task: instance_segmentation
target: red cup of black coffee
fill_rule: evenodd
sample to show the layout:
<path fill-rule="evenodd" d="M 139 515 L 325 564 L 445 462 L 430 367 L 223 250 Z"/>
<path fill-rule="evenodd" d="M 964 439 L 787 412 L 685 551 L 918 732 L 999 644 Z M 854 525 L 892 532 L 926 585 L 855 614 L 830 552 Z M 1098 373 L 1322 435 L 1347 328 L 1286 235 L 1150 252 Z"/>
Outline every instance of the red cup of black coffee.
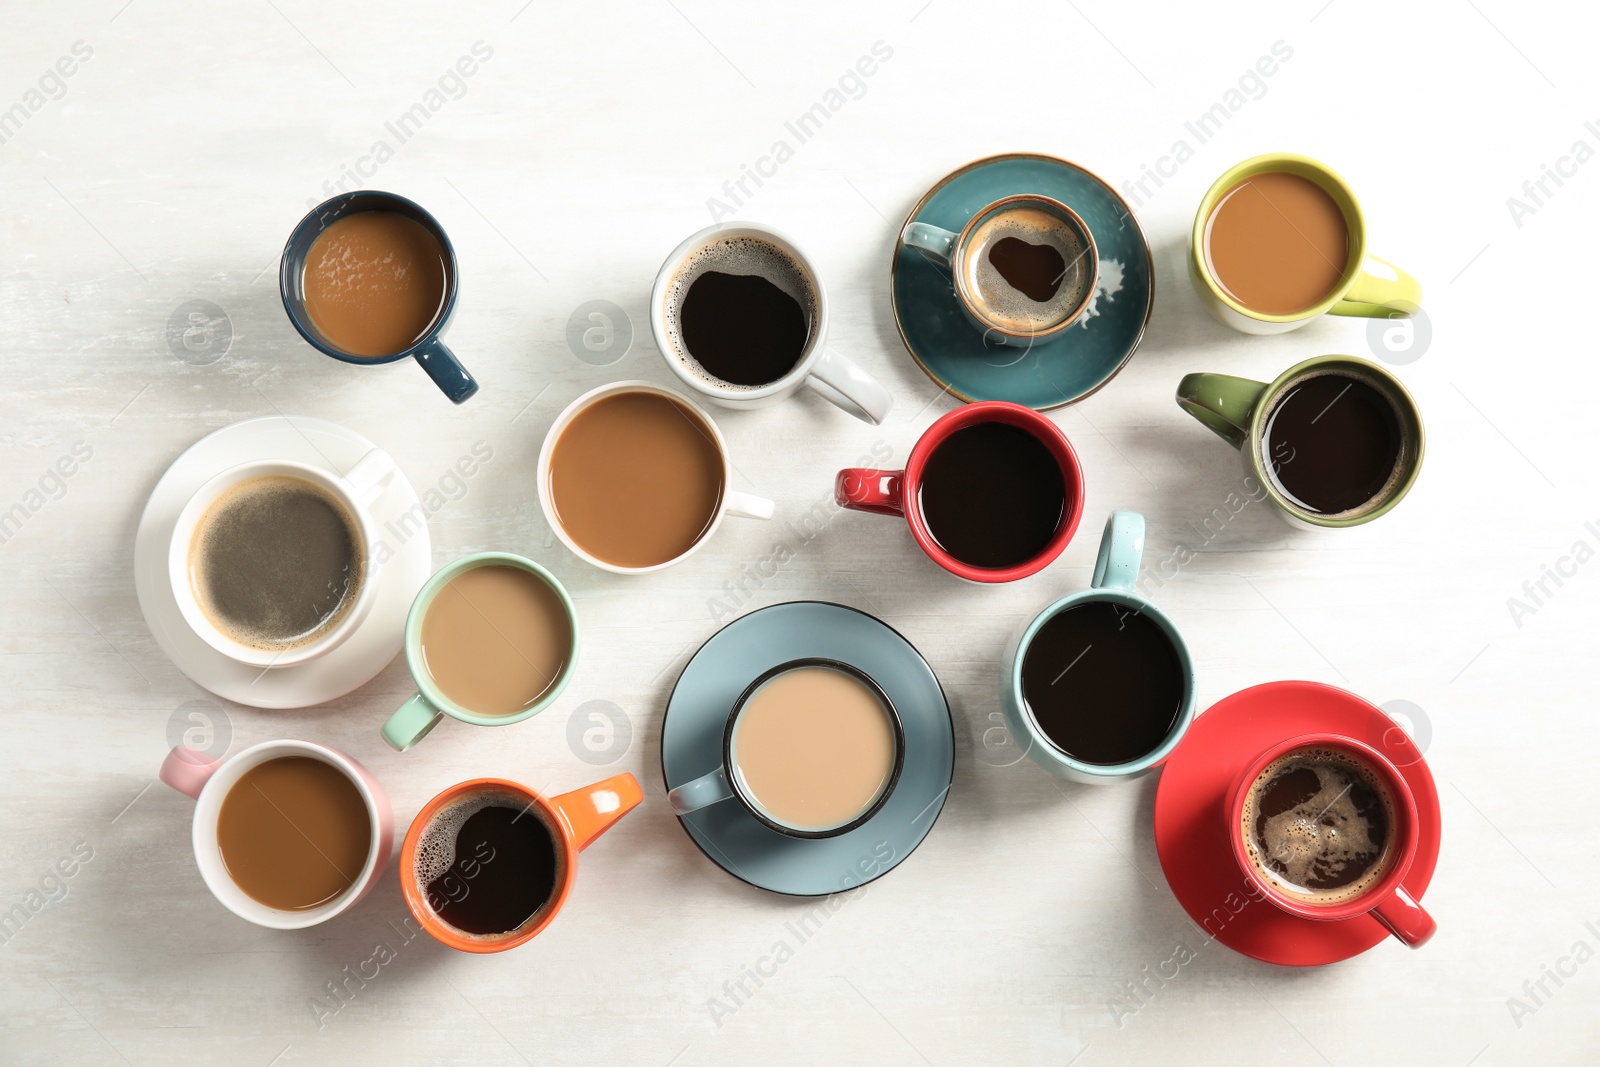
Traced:
<path fill-rule="evenodd" d="M 1332 734 L 1309 734 L 1290 738 L 1267 749 L 1247 766 L 1226 796 L 1224 813 L 1234 856 L 1246 877 L 1278 908 L 1308 920 L 1341 921 L 1369 915 L 1408 946 L 1419 947 L 1435 933 L 1437 924 L 1403 885 L 1418 852 L 1418 808 L 1410 787 L 1398 769 L 1376 749 L 1358 740 Z"/>
<path fill-rule="evenodd" d="M 1032 409 L 1005 401 L 971 403 L 946 414 L 929 427 L 915 444 L 903 471 L 848 468 L 836 475 L 836 501 L 843 508 L 904 518 L 918 546 L 941 567 L 963 579 L 984 583 L 1010 582 L 1037 573 L 1057 558 L 1073 536 L 1081 516 L 1084 497 L 1082 471 L 1072 446 L 1055 423 Z"/>

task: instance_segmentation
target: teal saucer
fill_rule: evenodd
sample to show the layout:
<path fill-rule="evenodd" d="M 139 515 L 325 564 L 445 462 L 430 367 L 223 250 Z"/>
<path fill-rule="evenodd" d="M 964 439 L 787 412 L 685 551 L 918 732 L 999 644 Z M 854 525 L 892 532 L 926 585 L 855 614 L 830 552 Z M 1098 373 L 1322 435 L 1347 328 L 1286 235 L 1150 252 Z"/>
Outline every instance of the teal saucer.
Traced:
<path fill-rule="evenodd" d="M 1044 410 L 1076 402 L 1098 390 L 1120 370 L 1139 345 L 1153 306 L 1153 265 L 1149 244 L 1124 199 L 1096 175 L 1070 162 L 1045 155 L 1017 153 L 990 157 L 972 162 L 939 180 L 913 209 L 903 226 L 919 220 L 957 233 L 984 206 L 1010 194 L 1031 193 L 1055 198 L 1072 208 L 1087 224 L 1099 252 L 1100 287 L 1086 317 L 1054 338 L 1025 350 L 987 343 L 958 307 L 949 272 L 896 238 L 890 280 L 892 313 L 905 345 L 922 370 L 938 385 L 965 402 L 1002 400 Z"/>
<path fill-rule="evenodd" d="M 899 633 L 872 616 L 837 604 L 805 601 L 773 605 L 740 617 L 712 636 L 686 665 L 671 694 L 662 727 L 661 754 L 666 789 L 671 790 L 715 769 L 721 763 L 723 731 L 732 706 L 751 681 L 778 664 L 801 658 L 826 658 L 847 663 L 871 677 L 889 697 L 901 717 L 906 745 L 901 777 L 882 807 L 865 824 L 834 838 L 808 840 L 788 836 L 762 825 L 735 800 L 727 800 L 679 817 L 686 833 L 710 860 L 730 874 L 758 888 L 798 896 L 827 895 L 865 885 L 897 866 L 924 840 L 940 813 L 952 782 L 954 758 L 953 724 L 943 691 L 927 662 Z"/>

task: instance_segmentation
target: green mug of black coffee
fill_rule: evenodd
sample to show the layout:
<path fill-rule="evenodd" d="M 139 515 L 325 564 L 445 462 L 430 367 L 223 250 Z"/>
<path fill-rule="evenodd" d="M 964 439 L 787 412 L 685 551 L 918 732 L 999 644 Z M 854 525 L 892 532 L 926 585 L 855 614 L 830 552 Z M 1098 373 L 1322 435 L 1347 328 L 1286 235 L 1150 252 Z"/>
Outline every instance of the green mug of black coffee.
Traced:
<path fill-rule="evenodd" d="M 1424 426 L 1415 401 L 1398 379 L 1377 364 L 1348 355 L 1327 355 L 1300 362 L 1269 383 L 1222 374 L 1202 373 L 1185 375 L 1175 395 L 1179 406 L 1242 453 L 1247 473 L 1259 480 L 1269 498 L 1292 523 L 1317 528 L 1343 528 L 1363 524 L 1389 512 L 1403 499 L 1418 477 L 1424 453 Z"/>

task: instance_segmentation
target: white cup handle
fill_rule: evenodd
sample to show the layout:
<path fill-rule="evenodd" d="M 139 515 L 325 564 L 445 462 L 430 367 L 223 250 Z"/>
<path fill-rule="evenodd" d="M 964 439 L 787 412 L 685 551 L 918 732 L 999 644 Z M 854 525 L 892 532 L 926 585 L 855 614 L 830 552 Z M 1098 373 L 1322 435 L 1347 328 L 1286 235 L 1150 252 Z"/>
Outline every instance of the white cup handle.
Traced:
<path fill-rule="evenodd" d="M 389 486 L 398 472 L 398 466 L 389 454 L 380 449 L 372 449 L 361 458 L 343 477 L 352 490 L 352 494 L 363 508 L 370 508 Z"/>
<path fill-rule="evenodd" d="M 738 517 L 765 520 L 771 519 L 775 512 L 775 504 L 771 500 L 751 494 L 731 491 L 726 494 L 724 502 L 724 510 L 726 514 Z"/>
<path fill-rule="evenodd" d="M 893 405 L 893 398 L 887 389 L 855 362 L 826 348 L 810 371 L 806 384 L 830 401 L 858 419 L 877 425 L 883 422 Z"/>

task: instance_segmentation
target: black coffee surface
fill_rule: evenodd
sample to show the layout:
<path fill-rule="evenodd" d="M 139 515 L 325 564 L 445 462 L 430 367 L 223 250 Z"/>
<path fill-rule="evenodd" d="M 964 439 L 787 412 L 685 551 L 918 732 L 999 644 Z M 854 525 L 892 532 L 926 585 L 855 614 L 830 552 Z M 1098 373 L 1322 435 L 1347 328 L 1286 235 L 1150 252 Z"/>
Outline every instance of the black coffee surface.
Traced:
<path fill-rule="evenodd" d="M 1181 710 L 1185 692 L 1184 673 L 1174 645 L 1155 621 L 1125 606 L 1104 602 L 1092 602 L 1065 609 L 1046 622 L 1036 633 L 1024 657 L 1022 672 L 1023 699 L 1043 733 L 1064 753 L 1086 763 L 1112 766 L 1133 761 L 1156 749 L 1170 733 Z"/>
<path fill-rule="evenodd" d="M 557 851 L 550 831 L 541 819 L 525 809 L 494 805 L 482 808 L 466 818 L 457 834 L 456 858 L 447 872 L 427 884 L 427 902 L 444 922 L 470 935 L 492 935 L 512 932 L 526 922 L 554 895 L 558 870 Z"/>
<path fill-rule="evenodd" d="M 1051 540 L 1064 517 L 1066 488 L 1061 469 L 1049 448 L 1026 430 L 998 422 L 980 423 L 957 430 L 935 449 L 924 468 L 918 501 L 928 530 L 938 544 L 953 557 L 973 567 L 999 569 L 1021 564 L 1037 556 Z"/>
<path fill-rule="evenodd" d="M 1336 514 L 1358 508 L 1378 495 L 1392 475 L 1402 452 L 1402 433 L 1393 406 L 1377 388 L 1355 378 L 1335 373 L 1315 376 L 1289 388 L 1267 420 L 1265 431 L 1268 454 L 1274 457 L 1274 478 L 1285 493 L 1306 510 L 1320 514 Z"/>
<path fill-rule="evenodd" d="M 710 374 L 734 385 L 759 386 L 778 380 L 795 367 L 803 353 L 811 330 L 802 304 L 765 277 L 708 270 L 696 277 L 685 294 L 680 313 L 683 342 L 693 357 Z"/>
<path fill-rule="evenodd" d="M 1257 861 L 1291 892 L 1334 903 L 1353 894 L 1338 891 L 1368 889 L 1386 864 L 1391 829 L 1388 807 L 1370 780 L 1349 759 L 1308 757 L 1281 759 L 1265 771 L 1252 790 L 1246 809 L 1255 813 L 1250 827 Z"/>
<path fill-rule="evenodd" d="M 350 515 L 315 484 L 292 476 L 265 476 L 241 483 L 214 503 L 198 525 L 191 547 L 191 565 L 196 594 L 209 620 L 240 643 L 259 648 L 284 649 L 311 642 L 333 624 L 354 597 L 362 581 L 359 539 Z"/>
<path fill-rule="evenodd" d="M 1001 239 L 986 251 L 990 262 L 1005 281 L 1033 301 L 1046 302 L 1055 296 L 1066 272 L 1066 262 L 1058 250 L 1048 245 L 1036 245 L 1018 238 L 1009 236 Z"/>

